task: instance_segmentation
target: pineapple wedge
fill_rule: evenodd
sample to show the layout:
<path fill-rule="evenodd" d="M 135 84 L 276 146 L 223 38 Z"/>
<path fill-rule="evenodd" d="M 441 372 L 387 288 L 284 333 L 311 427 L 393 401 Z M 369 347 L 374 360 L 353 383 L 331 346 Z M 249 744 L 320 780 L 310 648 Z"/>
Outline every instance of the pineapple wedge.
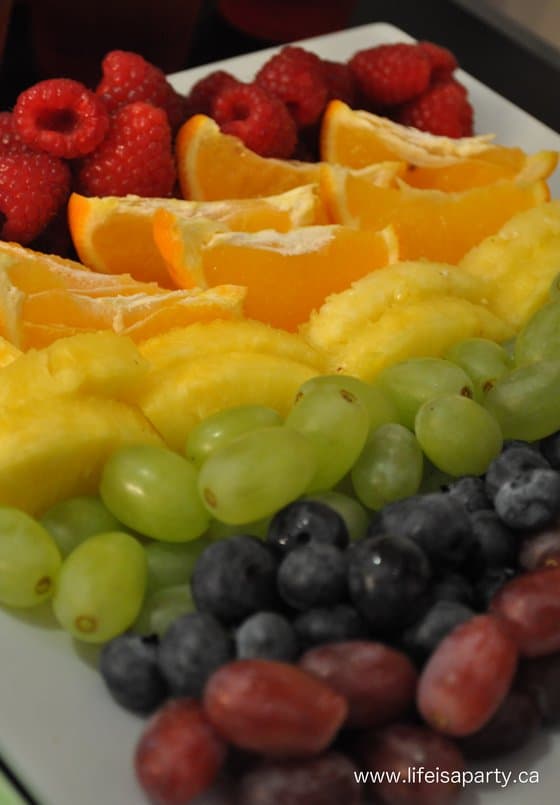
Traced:
<path fill-rule="evenodd" d="M 432 296 L 391 307 L 374 321 L 364 322 L 359 332 L 333 350 L 331 371 L 353 375 L 370 382 L 384 368 L 409 358 L 423 356 L 440 356 L 455 343 L 466 338 L 477 337 L 486 338 L 496 341 L 505 341 L 513 335 L 513 328 L 482 306 L 464 299 L 448 296 Z"/>
<path fill-rule="evenodd" d="M 0 369 L 0 407 L 13 406 L 55 395 L 79 392 L 110 397 L 122 397 L 125 391 L 129 394 L 131 388 L 147 371 L 148 363 L 141 355 L 131 339 L 108 332 L 81 334 L 59 339 L 46 348 L 38 350 L 32 349 L 20 356 L 18 360 Z"/>
<path fill-rule="evenodd" d="M 174 363 L 157 374 L 157 383 L 150 383 L 136 396 L 136 402 L 171 448 L 183 452 L 188 432 L 202 419 L 225 408 L 248 404 L 256 404 L 268 406 L 276 410 L 282 415 L 286 415 L 293 402 L 299 386 L 319 373 L 316 368 L 282 356 L 248 352 L 232 351 L 205 354 L 187 361 Z"/>
<path fill-rule="evenodd" d="M 0 368 L 4 367 L 14 362 L 17 358 L 21 356 L 22 352 L 8 340 L 0 336 Z"/>
<path fill-rule="evenodd" d="M 137 408 L 118 401 L 94 397 L 69 395 L 43 399 L 39 405 L 33 400 L 16 407 L 0 408 L 0 504 L 18 507 L 33 515 L 41 513 L 55 503 L 71 496 L 92 493 L 97 490 L 101 470 L 105 461 L 114 450 L 124 445 L 135 444 L 162 444 L 161 438 Z"/>
<path fill-rule="evenodd" d="M 481 302 L 485 294 L 484 281 L 446 264 L 424 261 L 404 261 L 380 269 L 353 283 L 347 290 L 329 297 L 318 311 L 314 312 L 307 323 L 299 331 L 313 347 L 319 350 L 331 351 L 352 338 L 381 317 L 389 308 L 440 295 L 461 297 L 473 303 Z"/>
<path fill-rule="evenodd" d="M 494 236 L 487 238 L 465 255 L 458 266 L 477 280 L 482 279 L 486 284 L 485 292 L 490 309 L 512 325 L 517 332 L 547 300 L 550 287 L 554 278 L 560 271 L 560 201 L 552 201 L 513 216 Z"/>

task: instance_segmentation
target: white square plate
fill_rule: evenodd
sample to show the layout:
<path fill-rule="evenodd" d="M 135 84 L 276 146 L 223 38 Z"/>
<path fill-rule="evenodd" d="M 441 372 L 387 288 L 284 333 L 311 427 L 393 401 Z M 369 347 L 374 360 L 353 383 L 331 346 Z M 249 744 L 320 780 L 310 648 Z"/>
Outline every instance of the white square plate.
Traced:
<path fill-rule="evenodd" d="M 0 632 L 2 643 L 2 662 L 0 670 L 0 753 L 41 805 L 146 805 L 146 801 L 135 781 L 132 765 L 133 750 L 144 722 L 120 709 L 110 698 L 95 667 L 95 652 L 77 645 L 46 616 L 40 625 L 32 616 L 14 614 L 0 609 Z M 519 770 L 539 771 L 539 784 L 511 783 L 505 791 L 496 786 L 471 785 L 461 799 L 461 805 L 525 805 L 531 798 L 543 805 L 559 802 L 557 779 L 560 762 L 560 736 L 543 733 L 528 750 L 488 766 L 512 770 L 514 778 Z M 541 149 L 560 149 L 560 136 L 470 76 L 460 72 L 459 78 L 468 87 L 474 107 L 477 133 L 494 132 L 499 143 L 519 146 L 531 152 Z M 411 41 L 406 34 L 390 25 L 377 23 L 306 41 L 305 46 L 332 60 L 345 60 L 357 50 L 384 42 Z M 212 69 L 226 69 L 241 79 L 250 80 L 272 50 L 231 59 L 212 65 Z M 209 72 L 209 65 L 175 74 L 171 79 L 175 87 L 184 93 L 196 81 Z M 560 175 L 551 182 L 554 197 L 560 197 Z"/>

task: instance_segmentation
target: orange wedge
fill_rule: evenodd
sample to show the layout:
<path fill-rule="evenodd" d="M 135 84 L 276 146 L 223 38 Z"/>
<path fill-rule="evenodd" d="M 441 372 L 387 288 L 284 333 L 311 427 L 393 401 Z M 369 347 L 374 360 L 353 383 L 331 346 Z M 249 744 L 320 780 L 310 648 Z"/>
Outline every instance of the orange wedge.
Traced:
<path fill-rule="evenodd" d="M 492 183 L 500 179 L 521 176 L 534 181 L 547 178 L 556 168 L 558 157 L 557 152 L 543 151 L 529 157 L 521 149 L 492 145 L 492 135 L 454 139 L 432 135 L 410 127 L 406 127 L 368 112 L 353 110 L 339 100 L 334 100 L 329 105 L 324 116 L 321 131 L 321 157 L 324 161 L 354 168 L 362 168 L 377 162 L 391 160 L 403 160 L 409 164 L 405 179 L 412 186 L 450 191 L 457 191 Z"/>
<path fill-rule="evenodd" d="M 548 200 L 549 194 L 545 181 L 523 183 L 510 180 L 501 180 L 492 184 L 459 192 L 449 192 L 413 188 L 402 182 L 398 188 L 381 187 L 370 181 L 366 170 L 350 172 L 331 165 L 328 171 L 323 171 L 323 195 L 333 220 L 346 225 L 356 225 L 366 229 L 379 230 L 389 225 L 393 225 L 398 239 L 401 259 L 412 260 L 422 258 L 455 264 L 474 246 L 486 237 L 495 233 L 513 215 Z"/>
<path fill-rule="evenodd" d="M 345 289 L 355 280 L 398 259 L 398 243 L 391 226 L 379 232 L 334 225 L 307 227 L 293 230 L 287 233 L 277 233 L 270 230 L 257 233 L 215 233 L 201 221 L 180 222 L 167 211 L 159 210 L 154 219 L 154 238 L 176 282 L 183 287 L 212 287 L 229 283 L 247 287 L 247 297 L 244 307 L 246 316 L 291 331 L 308 319 L 313 309 L 321 305 L 329 294 Z"/>
<path fill-rule="evenodd" d="M 200 216 L 221 221 L 228 227 L 242 231 L 254 231 L 267 228 L 286 231 L 294 227 L 318 223 L 320 207 L 317 188 L 311 185 L 305 185 L 285 193 L 267 198 L 230 200 L 217 202 L 200 202 L 175 199 L 143 198 L 135 196 L 115 197 L 87 197 L 74 193 L 70 198 L 68 206 L 68 220 L 75 247 L 82 262 L 96 271 L 109 274 L 128 273 L 142 281 L 155 281 L 164 287 L 174 287 L 153 239 L 152 222 L 156 209 L 163 208 L 184 219 Z"/>
<path fill-rule="evenodd" d="M 238 137 L 223 134 L 212 119 L 203 115 L 194 115 L 181 127 L 176 139 L 177 164 L 179 180 L 183 196 L 188 199 L 213 200 L 232 198 L 247 198 L 277 194 L 302 185 L 317 182 L 319 169 L 317 164 L 261 157 L 246 147 Z"/>
<path fill-rule="evenodd" d="M 173 291 L 158 295 L 140 294 L 124 297 L 101 297 L 95 298 L 59 289 L 29 295 L 24 301 L 22 310 L 23 326 L 23 348 L 38 346 L 34 333 L 38 336 L 42 347 L 63 336 L 88 331 L 110 330 L 119 334 L 128 335 L 136 341 L 140 341 L 167 330 L 196 322 L 223 319 L 240 318 L 245 292 L 243 288 L 227 286 L 209 290 Z"/>

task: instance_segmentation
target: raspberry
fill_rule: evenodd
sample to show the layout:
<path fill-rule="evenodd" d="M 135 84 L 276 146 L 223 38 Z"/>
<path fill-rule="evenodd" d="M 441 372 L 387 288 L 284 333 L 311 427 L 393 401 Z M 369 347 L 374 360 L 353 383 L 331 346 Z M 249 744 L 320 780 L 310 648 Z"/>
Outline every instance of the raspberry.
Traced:
<path fill-rule="evenodd" d="M 0 112 L 0 153 L 3 152 L 17 150 L 27 150 L 27 148 L 17 133 L 14 126 L 12 113 L 6 111 L 4 112 Z"/>
<path fill-rule="evenodd" d="M 104 104 L 96 95 L 79 82 L 69 79 L 49 79 L 38 83 L 21 93 L 18 98 L 13 113 L 13 121 L 16 131 L 24 142 L 31 148 L 49 153 L 54 156 L 70 159 L 87 155 L 97 147 L 106 135 L 109 125 L 109 116 Z"/>
<path fill-rule="evenodd" d="M 229 73 L 222 70 L 218 70 L 209 74 L 194 84 L 187 97 L 187 101 L 189 108 L 190 114 L 203 114 L 211 117 L 213 104 L 215 99 L 220 92 L 228 86 L 235 85 L 239 82 Z"/>
<path fill-rule="evenodd" d="M 323 60 L 322 63 L 324 79 L 327 86 L 327 101 L 334 99 L 339 99 L 351 107 L 355 106 L 357 99 L 357 84 L 353 74 L 349 66 L 343 63 Z"/>
<path fill-rule="evenodd" d="M 456 138 L 473 135 L 473 109 L 468 100 L 465 88 L 453 79 L 434 83 L 431 87 L 418 98 L 401 107 L 396 114 L 397 121 L 408 126 L 412 126 L 436 135 L 441 135 Z"/>
<path fill-rule="evenodd" d="M 25 245 L 39 235 L 65 202 L 70 190 L 70 171 L 68 166 L 59 159 L 48 154 L 32 151 L 26 148 L 16 149 L 0 152 L 0 237 L 4 240 L 13 240 Z"/>
<path fill-rule="evenodd" d="M 97 95 L 103 99 L 110 113 L 128 104 L 140 101 L 150 103 L 155 106 L 164 109 L 167 114 L 171 128 L 175 131 L 186 118 L 184 97 L 177 93 L 167 80 L 165 74 L 158 68 L 147 61 L 141 56 L 133 52 L 114 50 L 106 55 L 102 63 L 103 77 L 96 90 Z"/>
<path fill-rule="evenodd" d="M 318 120 L 325 107 L 328 91 L 321 60 L 314 54 L 299 47 L 287 46 L 265 63 L 256 75 L 256 83 L 279 98 L 285 103 L 299 127 L 311 125 Z"/>
<path fill-rule="evenodd" d="M 457 61 L 453 53 L 448 49 L 444 47 L 428 41 L 423 41 L 418 43 L 418 45 L 426 55 L 430 61 L 432 72 L 431 76 L 432 80 L 438 78 L 450 77 L 458 65 Z"/>
<path fill-rule="evenodd" d="M 399 43 L 388 45 L 382 45 L 357 52 L 349 61 L 349 65 L 366 99 L 375 106 L 390 106 L 404 103 L 416 97 L 426 90 L 429 84 L 431 72 L 431 62 L 423 50 L 416 45 Z"/>
<path fill-rule="evenodd" d="M 239 84 L 226 86 L 216 97 L 213 106 L 213 116 L 223 132 L 239 137 L 250 149 L 263 156 L 282 158 L 289 158 L 294 150 L 297 138 L 297 132 L 295 123 L 284 103 L 256 84 Z"/>
<path fill-rule="evenodd" d="M 112 114 L 109 133 L 97 150 L 83 160 L 78 172 L 77 182 L 81 192 L 87 195 L 123 195 L 132 194 L 149 197 L 165 197 L 170 195 L 175 182 L 175 169 L 171 143 L 171 133 L 166 114 L 163 110 L 148 103 L 136 102 L 122 107 Z"/>

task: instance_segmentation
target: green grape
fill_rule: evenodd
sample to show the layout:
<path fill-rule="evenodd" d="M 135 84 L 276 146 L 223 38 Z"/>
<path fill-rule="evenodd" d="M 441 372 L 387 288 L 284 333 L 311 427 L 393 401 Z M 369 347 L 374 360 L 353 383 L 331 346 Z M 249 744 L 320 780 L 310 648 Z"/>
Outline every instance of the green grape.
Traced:
<path fill-rule="evenodd" d="M 260 538 L 265 538 L 267 533 L 271 517 L 270 516 L 248 523 L 238 524 L 230 524 L 222 522 L 216 519 L 211 519 L 210 524 L 204 535 L 210 541 L 214 541 L 236 535 L 243 534 L 253 536 Z"/>
<path fill-rule="evenodd" d="M 450 393 L 460 394 L 472 398 L 474 394 L 474 383 L 462 368 L 448 360 L 426 357 L 428 358 L 414 358 L 386 368 L 377 376 L 377 381 L 381 387 L 392 399 L 398 410 L 400 423 L 413 430 L 416 414 L 423 403 L 439 395 Z"/>
<path fill-rule="evenodd" d="M 86 642 L 103 643 L 123 632 L 133 624 L 139 614 L 145 591 L 147 572 L 147 564 L 144 549 L 135 538 L 124 532 L 115 531 L 95 535 L 82 542 L 63 562 L 53 600 L 53 610 L 61 626 L 75 637 Z"/>
<path fill-rule="evenodd" d="M 504 439 L 519 439 L 529 441 L 535 441 L 551 434 L 560 429 L 560 362 L 550 361 L 539 361 L 515 369 L 500 379 L 486 397 L 485 406 L 495 416 L 501 427 Z"/>
<path fill-rule="evenodd" d="M 554 278 L 550 286 L 549 292 L 549 296 L 552 301 L 560 301 L 560 272 Z"/>
<path fill-rule="evenodd" d="M 306 490 L 307 492 L 324 491 L 335 485 L 351 468 L 358 457 L 368 436 L 370 420 L 367 410 L 361 401 L 352 391 L 332 385 L 327 385 L 313 389 L 302 396 L 291 409 L 285 421 L 286 425 L 303 434 L 311 441 L 315 448 L 317 457 L 317 469 Z"/>
<path fill-rule="evenodd" d="M 184 543 L 167 543 L 155 541 L 144 546 L 147 563 L 147 588 L 150 592 L 160 589 L 185 583 L 189 581 L 195 564 L 200 555 L 213 541 L 206 536 Z"/>
<path fill-rule="evenodd" d="M 26 608 L 39 604 L 51 596 L 61 564 L 61 555 L 55 542 L 46 529 L 33 518 L 22 511 L 15 508 L 0 506 L 0 603 L 11 607 Z"/>
<path fill-rule="evenodd" d="M 161 637 L 170 625 L 178 618 L 195 610 L 190 587 L 187 583 L 183 585 L 177 585 L 157 590 L 147 595 L 139 615 L 133 626 L 133 630 L 144 635 L 156 634 Z"/>
<path fill-rule="evenodd" d="M 196 466 L 200 467 L 206 458 L 215 450 L 240 435 L 257 428 L 283 424 L 280 415 L 273 409 L 258 405 L 246 405 L 222 410 L 206 418 L 193 428 L 187 439 L 186 448 L 186 455 Z"/>
<path fill-rule="evenodd" d="M 516 339 L 514 356 L 515 362 L 519 366 L 543 360 L 560 360 L 560 301 L 555 301 L 547 304 L 538 310 L 519 333 Z"/>
<path fill-rule="evenodd" d="M 296 400 L 312 391 L 329 386 L 345 389 L 356 396 L 363 404 L 367 410 L 370 418 L 370 432 L 383 424 L 398 421 L 398 412 L 392 400 L 376 385 L 367 383 L 355 377 L 343 375 L 319 375 L 308 380 L 300 388 Z"/>
<path fill-rule="evenodd" d="M 40 518 L 40 522 L 49 532 L 55 541 L 63 557 L 67 555 L 85 539 L 96 534 L 119 529 L 123 526 L 105 506 L 99 497 L 93 496 L 82 496 L 65 500 L 54 505 Z"/>
<path fill-rule="evenodd" d="M 416 436 L 425 454 L 438 469 L 453 476 L 470 475 L 482 475 L 490 463 L 501 451 L 503 439 L 499 424 L 491 413 L 481 405 L 473 400 L 457 394 L 447 394 L 424 403 L 418 412 L 415 424 Z"/>
<path fill-rule="evenodd" d="M 329 506 L 337 512 L 341 516 L 345 523 L 351 540 L 358 540 L 365 536 L 369 522 L 369 517 L 367 512 L 363 505 L 354 497 L 330 489 L 329 491 L 318 493 L 308 497 L 308 499 L 321 502 Z"/>
<path fill-rule="evenodd" d="M 282 426 L 257 429 L 243 434 L 213 453 L 205 462 L 200 471 L 198 486 L 201 499 L 213 517 L 225 523 L 239 525 L 270 516 L 283 506 L 300 496 L 306 489 L 316 470 L 317 460 L 314 447 L 310 440 L 291 428 Z"/>
<path fill-rule="evenodd" d="M 442 488 L 456 480 L 454 476 L 444 472 L 435 466 L 428 458 L 424 457 L 424 466 L 422 482 L 418 491 L 422 494 L 442 491 Z"/>
<path fill-rule="evenodd" d="M 472 338 L 456 343 L 445 355 L 446 359 L 460 366 L 473 381 L 476 401 L 482 401 L 486 393 L 492 388 L 496 381 L 506 373 L 511 367 L 511 358 L 503 347 L 492 341 L 480 338 Z"/>
<path fill-rule="evenodd" d="M 100 486 L 101 498 L 109 510 L 125 525 L 143 535 L 167 542 L 185 542 L 201 536 L 208 526 L 209 516 L 200 500 L 197 489 L 198 472 L 190 462 L 167 448 L 149 445 L 135 445 L 118 449 L 104 465 Z"/>
<path fill-rule="evenodd" d="M 378 510 L 388 503 L 416 494 L 422 480 L 423 464 L 422 451 L 414 435 L 404 425 L 394 424 L 381 425 L 369 439 L 362 453 L 352 469 L 352 480 L 357 497 L 368 508 Z"/>

